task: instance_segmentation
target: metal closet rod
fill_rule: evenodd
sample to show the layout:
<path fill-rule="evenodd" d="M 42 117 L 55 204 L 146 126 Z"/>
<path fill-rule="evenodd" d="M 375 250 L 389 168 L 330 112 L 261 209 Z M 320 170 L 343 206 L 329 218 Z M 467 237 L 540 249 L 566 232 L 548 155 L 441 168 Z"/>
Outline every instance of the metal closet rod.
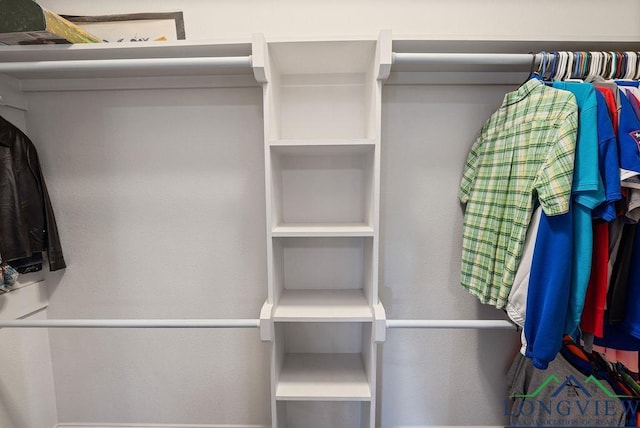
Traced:
<path fill-rule="evenodd" d="M 542 54 L 520 54 L 498 53 L 393 53 L 392 56 L 393 65 L 433 65 L 437 64 L 446 65 L 488 65 L 526 66 L 531 64 L 535 56 L 535 62 L 538 63 L 542 59 Z"/>
<path fill-rule="evenodd" d="M 20 319 L 18 320 L 0 320 L 0 328 L 258 328 L 261 320 L 255 319 L 64 319 L 30 320 Z M 515 325 L 505 320 L 386 320 L 386 328 L 424 328 L 447 329 L 516 329 Z"/>
<path fill-rule="evenodd" d="M 113 59 L 79 60 L 31 61 L 21 62 L 8 62 L 0 63 L 0 73 L 25 72 L 56 72 L 93 71 L 109 71 L 143 69 L 169 69 L 174 68 L 183 70 L 191 68 L 198 68 L 207 67 L 221 69 L 251 68 L 253 59 L 249 56 L 227 57 L 158 58 Z M 504 65 L 519 66 L 530 65 L 533 59 L 533 54 L 462 53 L 461 53 L 393 53 L 393 65 L 423 65 L 432 64 L 455 65 Z M 537 63 L 542 58 L 541 54 L 535 54 Z"/>
<path fill-rule="evenodd" d="M 118 59 L 73 60 L 11 62 L 0 63 L 0 73 L 31 72 L 63 72 L 86 71 L 110 71 L 144 69 L 174 69 L 185 70 L 191 68 L 200 68 L 207 67 L 221 70 L 241 68 L 251 68 L 252 64 L 251 56 L 240 56 L 236 57 L 202 57 L 180 58 L 152 58 Z"/>

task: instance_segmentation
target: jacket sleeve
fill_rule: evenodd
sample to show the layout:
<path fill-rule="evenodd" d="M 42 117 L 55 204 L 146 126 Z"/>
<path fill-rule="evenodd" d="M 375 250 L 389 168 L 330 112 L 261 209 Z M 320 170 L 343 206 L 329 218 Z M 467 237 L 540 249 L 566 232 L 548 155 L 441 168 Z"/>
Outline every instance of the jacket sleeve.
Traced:
<path fill-rule="evenodd" d="M 40 194 L 44 211 L 45 219 L 44 249 L 47 251 L 47 255 L 49 262 L 49 267 L 52 272 L 66 267 L 54 214 L 50 199 L 44 178 L 41 170 L 37 153 L 34 146 L 30 145 L 28 148 L 28 154 L 29 166 L 33 173 L 37 179 L 40 190 Z"/>

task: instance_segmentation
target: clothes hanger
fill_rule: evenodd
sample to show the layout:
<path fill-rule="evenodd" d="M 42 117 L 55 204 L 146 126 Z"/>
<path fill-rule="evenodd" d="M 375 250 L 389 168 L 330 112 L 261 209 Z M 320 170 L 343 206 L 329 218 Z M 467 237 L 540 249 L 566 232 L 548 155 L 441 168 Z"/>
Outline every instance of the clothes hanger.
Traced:
<path fill-rule="evenodd" d="M 630 80 L 629 77 L 629 72 L 631 65 L 632 59 L 628 52 L 623 52 L 624 61 L 623 62 L 623 70 L 620 74 L 620 79 L 625 80 Z"/>
<path fill-rule="evenodd" d="M 564 80 L 568 82 L 578 82 L 582 83 L 584 82 L 581 77 L 581 69 L 583 60 L 583 56 L 582 52 L 568 52 L 569 59 L 568 62 L 568 67 L 565 79 Z"/>
<path fill-rule="evenodd" d="M 616 77 L 617 79 L 621 79 L 624 75 L 626 72 L 626 67 L 628 60 L 625 52 L 622 53 L 617 53 L 618 58 L 617 65 Z"/>
<path fill-rule="evenodd" d="M 541 51 L 541 59 L 538 65 L 538 73 L 542 80 L 546 74 L 547 70 L 547 64 L 549 60 L 549 55 L 548 53 L 543 51 L 542 53 Z"/>
<path fill-rule="evenodd" d="M 574 56 L 573 52 L 566 52 L 567 57 L 566 62 L 566 68 L 564 78 L 561 79 L 565 81 L 566 81 L 571 79 L 573 68 L 574 60 Z"/>
<path fill-rule="evenodd" d="M 600 67 L 601 61 L 601 56 L 599 52 L 589 52 L 590 60 L 589 66 L 585 74 L 585 81 L 593 82 L 598 75 Z"/>
<path fill-rule="evenodd" d="M 582 60 L 581 64 L 580 73 L 579 77 L 584 80 L 586 78 L 589 67 L 591 60 L 591 54 L 588 52 L 581 52 L 581 56 Z"/>
<path fill-rule="evenodd" d="M 557 52 L 553 52 L 551 53 L 552 57 L 551 62 L 552 60 L 551 66 L 549 70 L 549 74 L 548 79 L 544 79 L 550 81 L 554 79 L 555 77 L 556 72 L 559 60 L 559 53 Z"/>
<path fill-rule="evenodd" d="M 627 53 L 628 52 L 623 52 L 621 56 L 622 56 L 622 64 L 621 69 L 619 75 L 620 75 L 619 79 L 625 79 L 628 72 L 628 68 L 630 59 Z"/>
<path fill-rule="evenodd" d="M 521 84 L 523 84 L 532 79 L 532 78 L 536 78 L 540 75 L 538 73 L 539 67 L 538 65 L 538 70 L 535 69 L 536 59 L 536 55 L 532 53 L 534 52 L 530 52 L 528 53 L 532 55 L 532 60 L 530 66 L 528 75 L 526 80 Z"/>
<path fill-rule="evenodd" d="M 637 67 L 638 57 L 637 52 L 629 51 L 627 53 L 629 60 L 627 66 L 627 72 L 625 76 L 626 79 L 630 80 L 634 80 L 637 69 Z"/>
<path fill-rule="evenodd" d="M 584 82 L 583 69 L 586 58 L 584 52 L 574 52 L 573 55 L 574 59 L 573 62 L 572 71 L 569 76 L 568 81 L 573 81 L 582 83 Z"/>
<path fill-rule="evenodd" d="M 558 52 L 559 56 L 558 61 L 558 66 L 555 73 L 554 74 L 554 80 L 562 80 L 564 77 L 566 70 L 566 64 L 568 57 L 567 53 L 565 52 Z"/>
<path fill-rule="evenodd" d="M 583 52 L 575 52 L 574 54 L 576 57 L 573 76 L 574 79 L 582 79 L 582 72 L 585 60 L 585 56 L 584 56 Z"/>
<path fill-rule="evenodd" d="M 609 52 L 608 52 L 602 51 L 604 52 L 601 52 L 603 56 L 603 64 L 600 73 L 599 73 L 601 77 L 602 77 L 606 80 L 611 69 L 611 65 L 612 59 Z"/>
<path fill-rule="evenodd" d="M 584 61 L 582 69 L 582 75 L 583 79 L 587 77 L 587 73 L 589 72 L 589 68 L 591 67 L 591 60 L 592 62 L 591 52 L 583 52 L 585 60 Z"/>
<path fill-rule="evenodd" d="M 613 79 L 616 73 L 617 61 L 617 54 L 614 52 L 610 52 L 611 54 L 611 68 L 610 72 L 608 76 L 608 79 L 611 80 Z"/>

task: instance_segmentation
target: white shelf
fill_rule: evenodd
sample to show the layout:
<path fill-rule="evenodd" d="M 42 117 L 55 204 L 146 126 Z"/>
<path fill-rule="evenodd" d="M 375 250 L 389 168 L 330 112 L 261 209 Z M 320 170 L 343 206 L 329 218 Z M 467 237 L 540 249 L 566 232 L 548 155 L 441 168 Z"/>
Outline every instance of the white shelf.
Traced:
<path fill-rule="evenodd" d="M 336 146 L 343 149 L 346 146 L 372 146 L 376 144 L 376 140 L 372 139 L 355 139 L 282 139 L 270 140 L 268 144 L 272 147 L 276 147 L 280 150 L 290 147 L 295 148 L 299 147 L 308 148 L 318 146 L 327 147 Z"/>
<path fill-rule="evenodd" d="M 277 383 L 276 400 L 317 401 L 371 401 L 371 391 L 363 364 L 361 354 L 287 354 Z"/>
<path fill-rule="evenodd" d="M 305 321 L 326 322 L 346 321 L 365 322 L 372 320 L 372 313 L 367 301 L 361 290 L 285 290 L 273 313 L 273 321 L 301 322 Z"/>
<path fill-rule="evenodd" d="M 369 237 L 374 235 L 374 231 L 373 227 L 364 223 L 318 223 L 316 224 L 287 223 L 272 227 L 272 236 L 275 237 Z"/>

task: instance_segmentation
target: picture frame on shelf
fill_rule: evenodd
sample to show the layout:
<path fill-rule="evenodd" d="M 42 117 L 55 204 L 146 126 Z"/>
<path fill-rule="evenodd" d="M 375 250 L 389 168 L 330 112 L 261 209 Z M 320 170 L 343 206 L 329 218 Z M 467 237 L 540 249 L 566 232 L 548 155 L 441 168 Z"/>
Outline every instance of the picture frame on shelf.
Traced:
<path fill-rule="evenodd" d="M 186 39 L 183 12 L 174 12 L 143 13 L 90 16 L 62 15 L 63 18 L 71 22 L 106 42 L 111 43 L 157 41 L 173 41 Z"/>

